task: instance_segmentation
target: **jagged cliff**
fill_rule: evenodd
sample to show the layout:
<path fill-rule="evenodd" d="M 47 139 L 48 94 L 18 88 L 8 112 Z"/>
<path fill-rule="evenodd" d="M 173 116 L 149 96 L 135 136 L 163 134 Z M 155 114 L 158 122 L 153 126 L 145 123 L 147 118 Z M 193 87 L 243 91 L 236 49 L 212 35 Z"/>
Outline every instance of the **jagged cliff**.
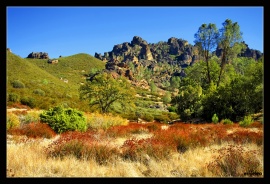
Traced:
<path fill-rule="evenodd" d="M 172 76 L 185 76 L 184 69 L 188 66 L 192 65 L 203 57 L 200 55 L 198 46 L 189 44 L 186 40 L 180 39 L 173 37 L 169 38 L 167 42 L 161 41 L 157 43 L 149 43 L 140 37 L 138 36 L 134 36 L 131 42 L 125 42 L 121 44 L 114 45 L 113 49 L 109 52 L 105 52 L 104 55 L 95 53 L 95 57 L 101 60 L 106 61 L 106 69 L 111 72 L 115 76 L 120 75 L 128 77 L 132 81 L 137 84 L 145 79 L 147 82 L 142 82 L 144 83 L 151 81 L 155 82 L 160 87 L 164 87 L 166 81 L 169 81 Z M 242 51 L 239 57 L 251 57 L 256 60 L 260 58 L 263 54 L 256 50 L 250 49 L 246 43 L 246 49 Z M 222 51 L 218 46 L 212 54 L 213 54 L 220 58 Z M 147 73 L 152 76 L 149 78 L 147 78 Z"/>

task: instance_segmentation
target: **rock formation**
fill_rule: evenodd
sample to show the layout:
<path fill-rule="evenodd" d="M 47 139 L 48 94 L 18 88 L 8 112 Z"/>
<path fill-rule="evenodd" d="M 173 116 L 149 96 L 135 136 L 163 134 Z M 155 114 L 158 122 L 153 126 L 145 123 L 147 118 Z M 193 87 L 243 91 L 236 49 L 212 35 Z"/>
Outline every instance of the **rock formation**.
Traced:
<path fill-rule="evenodd" d="M 173 76 L 185 77 L 186 75 L 184 71 L 185 68 L 194 64 L 203 58 L 200 54 L 200 48 L 196 45 L 191 45 L 185 40 L 172 37 L 167 40 L 167 42 L 161 41 L 157 43 L 149 43 L 140 37 L 135 35 L 129 44 L 129 42 L 125 42 L 121 44 L 114 45 L 112 51 L 104 52 L 104 55 L 95 52 L 95 57 L 106 62 L 105 68 L 116 77 L 119 76 L 126 76 L 134 85 L 147 86 L 149 81 L 153 81 L 161 88 Z M 249 49 L 247 44 L 247 48 L 238 56 L 243 57 L 251 57 L 256 60 L 262 56 L 262 53 L 256 50 Z M 221 48 L 217 47 L 213 54 L 220 58 L 222 52 Z M 142 77 L 144 77 L 148 75 L 148 81 L 142 83 Z"/>
<path fill-rule="evenodd" d="M 27 58 L 42 59 L 49 59 L 49 57 L 48 53 L 44 52 L 33 52 L 29 54 Z"/>

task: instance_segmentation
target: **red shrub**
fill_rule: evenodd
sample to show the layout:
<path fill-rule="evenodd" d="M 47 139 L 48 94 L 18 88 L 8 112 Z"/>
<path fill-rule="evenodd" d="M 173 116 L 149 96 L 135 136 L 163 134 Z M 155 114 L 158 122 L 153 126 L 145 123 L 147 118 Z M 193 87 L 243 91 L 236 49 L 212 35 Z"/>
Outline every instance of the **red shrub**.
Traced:
<path fill-rule="evenodd" d="M 145 159 L 145 155 L 149 155 L 148 156 L 158 160 L 159 159 L 165 159 L 169 158 L 170 152 L 173 150 L 165 145 L 164 144 L 164 143 L 159 141 L 155 139 L 150 138 L 146 139 L 137 139 L 131 138 L 133 139 L 126 140 L 121 148 L 122 149 L 122 153 L 121 154 L 124 159 L 128 159 L 132 161 L 144 161 Z"/>
<path fill-rule="evenodd" d="M 230 141 L 234 142 L 238 144 L 250 143 L 254 143 L 258 145 L 262 145 L 263 141 L 263 137 L 262 132 L 253 132 L 246 130 L 238 130 L 228 135 L 225 139 L 226 141 Z"/>
<path fill-rule="evenodd" d="M 248 127 L 253 128 L 263 128 L 263 124 L 260 122 L 256 121 L 254 122 Z"/>
<path fill-rule="evenodd" d="M 10 131 L 9 132 L 10 134 L 15 135 L 25 135 L 30 138 L 51 138 L 55 136 L 56 136 L 56 134 L 51 128 L 49 125 L 41 123 L 30 123 L 25 125 L 21 128 L 17 128 Z"/>
<path fill-rule="evenodd" d="M 110 127 L 106 132 L 107 134 L 108 135 L 112 137 L 123 137 L 136 133 L 141 133 L 147 131 L 148 131 L 147 126 L 146 124 L 130 123 L 126 126 L 122 126 L 122 125 Z"/>
<path fill-rule="evenodd" d="M 119 156 L 119 151 L 115 148 L 111 147 L 106 144 L 100 144 L 99 139 L 95 133 L 96 132 L 91 131 L 83 132 L 71 131 L 73 132 L 67 132 L 63 133 L 59 139 L 55 141 L 51 144 L 45 149 L 46 154 L 51 157 L 58 157 L 62 158 L 65 156 L 72 155 L 79 159 L 95 159 L 97 163 L 101 164 L 105 164 L 109 162 L 115 157 Z"/>

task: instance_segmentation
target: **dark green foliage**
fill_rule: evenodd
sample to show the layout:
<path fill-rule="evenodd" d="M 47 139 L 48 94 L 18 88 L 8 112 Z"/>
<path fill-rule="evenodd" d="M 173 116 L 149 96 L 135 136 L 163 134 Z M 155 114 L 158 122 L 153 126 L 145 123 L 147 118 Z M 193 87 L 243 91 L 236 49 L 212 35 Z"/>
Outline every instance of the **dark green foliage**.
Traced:
<path fill-rule="evenodd" d="M 181 79 L 181 85 L 179 89 L 179 95 L 172 99 L 172 104 L 178 108 L 177 112 L 179 113 L 182 120 L 186 120 L 197 117 L 205 120 L 211 122 L 213 114 L 217 113 L 220 119 L 229 119 L 233 121 L 240 121 L 246 115 L 260 112 L 263 107 L 263 85 L 262 81 L 263 77 L 263 62 L 247 58 L 239 58 L 234 60 L 230 63 L 226 65 L 222 79 L 219 86 L 216 85 L 220 68 L 218 65 L 219 60 L 215 57 L 212 57 L 209 61 L 211 79 L 211 83 L 207 84 L 206 75 L 207 74 L 206 65 L 202 62 L 198 62 L 191 66 L 185 69 L 187 76 Z M 201 92 L 198 86 L 202 88 Z"/>
<path fill-rule="evenodd" d="M 208 24 L 202 24 L 198 31 L 194 36 L 196 40 L 194 41 L 197 46 L 199 46 L 199 50 L 203 53 L 199 53 L 204 56 L 204 60 L 206 61 L 207 67 L 207 73 L 208 83 L 212 82 L 211 81 L 210 71 L 209 64 L 208 59 L 209 61 L 209 54 L 211 53 L 212 49 L 216 47 L 219 34 L 215 24 L 208 23 L 210 24 L 206 25 Z"/>
<path fill-rule="evenodd" d="M 12 93 L 8 94 L 8 101 L 13 102 L 18 102 L 19 100 L 19 95 L 15 93 Z"/>
<path fill-rule="evenodd" d="M 36 106 L 36 102 L 35 98 L 29 97 L 25 96 L 27 97 L 22 97 L 20 100 L 21 104 L 29 106 L 31 108 L 37 107 Z"/>
<path fill-rule="evenodd" d="M 45 123 L 47 123 L 56 133 L 60 133 L 68 131 L 74 131 L 76 130 L 81 131 L 85 131 L 87 127 L 86 120 L 86 119 L 82 112 L 75 109 L 69 108 L 64 108 L 61 106 L 57 106 L 55 107 L 50 109 L 40 114 L 40 120 Z"/>
<path fill-rule="evenodd" d="M 45 92 L 43 90 L 39 89 L 35 89 L 33 92 L 33 93 L 41 96 L 45 96 Z"/>
<path fill-rule="evenodd" d="M 198 85 L 193 87 L 192 85 L 188 85 L 186 86 L 182 86 L 181 91 L 179 95 L 173 98 L 172 103 L 173 104 L 177 106 L 177 111 L 179 114 L 182 120 L 186 121 L 187 120 L 195 117 L 199 115 L 200 115 L 201 101 L 202 88 L 199 86 Z"/>
<path fill-rule="evenodd" d="M 166 109 L 170 112 L 177 112 L 177 108 L 175 106 L 171 106 Z"/>
<path fill-rule="evenodd" d="M 221 66 L 219 74 L 219 78 L 217 84 L 217 86 L 219 86 L 224 73 L 225 67 L 228 63 L 230 61 L 231 61 L 236 58 L 237 54 L 239 54 L 245 47 L 244 43 L 242 43 L 242 34 L 244 34 L 240 31 L 240 27 L 237 22 L 232 22 L 232 20 L 228 19 L 227 19 L 222 23 L 223 27 L 218 31 L 220 31 L 220 35 L 218 40 L 218 44 L 221 49 L 223 49 L 223 53 L 221 59 Z"/>
<path fill-rule="evenodd" d="M 25 84 L 23 83 L 19 80 L 15 80 L 11 82 L 12 86 L 15 88 L 25 88 Z"/>

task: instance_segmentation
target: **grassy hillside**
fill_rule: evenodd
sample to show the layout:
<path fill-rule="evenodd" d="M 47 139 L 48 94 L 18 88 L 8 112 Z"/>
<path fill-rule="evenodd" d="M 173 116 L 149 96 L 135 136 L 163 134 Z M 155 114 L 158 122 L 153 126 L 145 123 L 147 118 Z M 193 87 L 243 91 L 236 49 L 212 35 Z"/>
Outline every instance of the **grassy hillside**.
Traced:
<path fill-rule="evenodd" d="M 69 84 L 79 86 L 81 82 L 85 82 L 84 74 L 88 74 L 90 72 L 91 68 L 105 68 L 105 62 L 103 62 L 87 54 L 82 53 L 78 54 L 66 57 L 57 58 L 58 62 L 59 63 L 53 64 L 49 64 L 46 59 L 24 59 L 34 64 L 43 70 L 44 70 L 51 74 L 59 79 L 61 78 L 64 79 L 62 80 L 67 79 Z"/>
<path fill-rule="evenodd" d="M 47 109 L 53 105 L 62 104 L 72 107 L 88 107 L 84 103 L 79 102 L 79 97 L 78 90 L 81 82 L 85 82 L 84 74 L 89 73 L 90 69 L 94 67 L 100 68 L 104 68 L 105 63 L 87 54 L 79 54 L 67 57 L 60 58 L 58 64 L 48 64 L 46 59 L 24 59 L 12 53 L 7 52 L 7 95 L 8 105 L 16 103 L 21 103 L 30 106 L 43 109 Z M 13 81 L 18 81 L 24 84 L 24 88 L 14 88 Z M 68 79 L 68 83 L 64 83 L 64 79 Z M 61 76 L 63 80 L 60 80 Z"/>

